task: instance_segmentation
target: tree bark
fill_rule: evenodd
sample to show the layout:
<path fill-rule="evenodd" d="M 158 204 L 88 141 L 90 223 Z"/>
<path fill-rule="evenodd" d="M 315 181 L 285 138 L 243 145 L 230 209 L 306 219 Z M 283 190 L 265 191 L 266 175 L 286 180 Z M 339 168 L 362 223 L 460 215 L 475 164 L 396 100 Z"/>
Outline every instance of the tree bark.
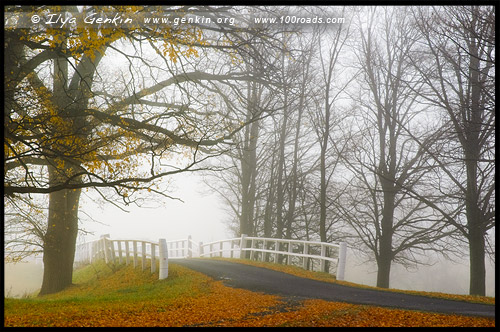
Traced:
<path fill-rule="evenodd" d="M 42 286 L 39 295 L 51 294 L 62 290 L 71 285 L 75 250 L 78 231 L 78 211 L 81 189 L 76 189 L 72 190 L 62 190 L 49 194 L 49 203 L 48 226 L 44 239 L 44 252 L 43 256 L 44 268 Z M 53 167 L 49 167 L 49 175 L 51 182 L 57 180 L 59 176 Z"/>
<path fill-rule="evenodd" d="M 484 232 L 477 226 L 469 230 L 469 242 L 470 264 L 470 280 L 469 295 L 476 295 L 485 296 L 486 292 L 485 285 L 486 270 L 485 269 L 485 247 Z"/>
<path fill-rule="evenodd" d="M 477 160 L 479 160 L 479 153 L 473 149 L 468 149 L 465 154 L 466 158 L 467 180 L 467 185 L 465 203 L 467 223 L 470 260 L 470 283 L 469 294 L 485 296 L 485 279 L 486 275 L 485 266 L 485 237 L 486 231 L 483 226 L 484 217 L 479 206 L 479 196 L 477 188 Z M 473 146 L 477 146 L 475 143 Z"/>
<path fill-rule="evenodd" d="M 381 234 L 379 240 L 379 251 L 377 259 L 378 270 L 377 277 L 377 287 L 385 288 L 389 288 L 391 264 L 393 257 L 392 243 L 393 237 L 393 229 L 395 194 L 392 183 L 391 183 L 385 179 L 381 180 L 384 193 L 384 203 L 382 211 L 381 230 Z"/>
<path fill-rule="evenodd" d="M 43 259 L 44 265 L 44 271 L 40 295 L 55 293 L 64 289 L 72 284 L 73 265 L 78 231 L 78 212 L 81 189 L 64 189 L 49 193 L 49 208 L 47 229 L 44 239 Z M 68 62 L 66 58 L 59 56 L 54 62 L 53 102 L 58 115 L 66 124 L 72 128 L 71 133 L 80 138 L 84 138 L 82 119 L 75 117 L 77 113 L 77 106 L 85 107 L 87 100 L 84 95 L 79 96 L 80 103 L 75 105 L 68 91 Z M 67 155 L 71 147 L 66 146 L 66 142 L 62 139 L 53 146 L 48 147 L 49 155 L 55 154 L 54 158 L 48 157 L 48 171 L 50 187 L 59 185 L 68 181 L 72 183 L 81 183 L 81 176 L 73 176 L 80 165 L 76 160 L 72 160 Z M 85 93 L 83 87 L 79 93 Z M 61 135 L 69 135 L 67 132 Z M 66 43 L 64 39 L 62 46 Z M 84 79 L 89 77 L 85 75 Z"/>
<path fill-rule="evenodd" d="M 240 219 L 240 233 L 250 236 L 254 236 L 254 209 L 256 197 L 257 156 L 257 144 L 259 132 L 259 120 L 254 120 L 245 130 L 245 138 L 242 154 L 241 167 L 242 203 L 242 207 Z M 256 114 L 256 108 L 258 103 L 257 92 L 258 87 L 256 83 L 250 83 L 249 88 L 247 118 L 247 122 L 251 121 Z"/>

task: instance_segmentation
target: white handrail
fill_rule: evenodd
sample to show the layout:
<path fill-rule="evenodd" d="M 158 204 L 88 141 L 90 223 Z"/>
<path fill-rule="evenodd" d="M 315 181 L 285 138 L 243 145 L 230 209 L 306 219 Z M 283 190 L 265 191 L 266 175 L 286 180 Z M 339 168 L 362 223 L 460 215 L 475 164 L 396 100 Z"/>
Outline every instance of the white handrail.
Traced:
<path fill-rule="evenodd" d="M 266 260 L 271 257 L 274 262 L 293 264 L 292 257 L 298 257 L 304 269 L 314 269 L 314 260 L 319 260 L 320 271 L 328 270 L 325 263 L 330 262 L 336 265 L 336 279 L 344 280 L 346 253 L 347 246 L 343 241 L 338 244 L 314 241 L 257 237 L 249 237 L 244 234 L 240 237 L 215 241 L 204 244 L 195 245 L 190 236 L 186 239 L 167 241 L 161 258 L 175 259 L 197 257 L 211 257 L 218 256 L 222 257 L 227 251 L 232 259 L 237 252 L 240 258 L 248 258 L 252 260 Z M 75 254 L 75 263 L 81 262 L 90 263 L 97 258 L 105 259 L 106 263 L 117 261 L 121 264 L 124 260 L 127 265 L 132 261 L 135 269 L 138 264 L 138 257 L 141 256 L 142 270 L 146 269 L 147 259 L 150 259 L 151 273 L 156 272 L 156 260 L 160 258 L 159 242 L 144 240 L 116 239 L 110 240 L 108 235 L 104 235 L 98 240 L 78 245 Z M 198 254 L 193 256 L 194 248 L 198 248 Z M 337 253 L 332 258 L 332 252 Z M 168 260 L 165 263 L 168 270 Z M 167 270 L 163 275 L 169 275 Z"/>
<path fill-rule="evenodd" d="M 115 262 L 122 264 L 124 260 L 127 266 L 132 259 L 134 268 L 137 267 L 139 254 L 141 258 L 142 271 L 147 268 L 147 259 L 150 259 L 150 263 L 151 273 L 156 272 L 156 261 L 159 260 L 160 264 L 160 279 L 168 277 L 168 259 L 191 258 L 193 243 L 190 236 L 186 239 L 166 241 L 163 249 L 165 252 L 161 253 L 159 242 L 155 242 L 146 240 L 120 239 L 108 239 L 109 235 L 105 234 L 98 240 L 77 245 L 75 253 L 75 264 L 82 263 L 91 263 L 97 259 L 104 259 L 106 263 Z"/>
<path fill-rule="evenodd" d="M 199 257 L 212 257 L 216 256 L 223 257 L 224 252 L 230 252 L 230 257 L 233 258 L 234 252 L 240 252 L 240 258 L 247 258 L 248 252 L 251 260 L 258 259 L 257 255 L 261 252 L 261 259 L 266 261 L 266 254 L 274 255 L 274 262 L 281 262 L 280 257 L 287 257 L 286 263 L 291 265 L 291 257 L 297 257 L 302 259 L 302 267 L 308 270 L 312 259 L 318 259 L 320 262 L 320 270 L 325 271 L 327 261 L 336 264 L 336 277 L 339 281 L 344 279 L 346 245 L 342 242 L 336 244 L 323 242 L 287 239 L 256 237 L 250 237 L 243 235 L 239 238 L 233 238 L 210 242 L 205 244 L 200 243 L 199 248 Z M 327 249 L 333 249 L 338 252 L 337 257 L 329 257 Z M 319 254 L 311 253 L 311 249 L 315 247 L 319 247 Z M 295 248 L 302 252 L 294 251 L 293 245 L 300 247 Z M 230 248 L 224 245 L 230 243 Z M 274 244 L 274 249 L 268 249 L 273 246 Z M 258 247 L 261 242 L 262 246 Z"/>

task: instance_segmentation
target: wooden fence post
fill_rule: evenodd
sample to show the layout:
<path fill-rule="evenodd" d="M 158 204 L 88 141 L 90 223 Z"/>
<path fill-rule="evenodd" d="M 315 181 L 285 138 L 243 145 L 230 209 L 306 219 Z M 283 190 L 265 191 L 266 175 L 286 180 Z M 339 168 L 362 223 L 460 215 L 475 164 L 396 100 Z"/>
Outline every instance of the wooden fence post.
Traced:
<path fill-rule="evenodd" d="M 138 258 L 137 253 L 138 255 L 137 250 L 137 241 L 133 241 L 133 267 L 136 268 L 137 266 L 137 256 Z"/>
<path fill-rule="evenodd" d="M 114 265 L 116 261 L 116 259 L 114 245 L 114 241 L 112 240 L 108 240 L 110 253 L 111 261 Z"/>
<path fill-rule="evenodd" d="M 274 263 L 279 263 L 279 253 L 278 253 L 280 249 L 280 243 L 277 239 L 275 242 L 275 258 Z"/>
<path fill-rule="evenodd" d="M 126 265 L 129 265 L 130 261 L 129 256 L 130 256 L 129 241 L 124 241 L 125 246 L 126 260 Z"/>
<path fill-rule="evenodd" d="M 268 254 L 267 252 L 263 252 L 262 255 L 262 261 L 266 262 L 267 260 Z M 267 250 L 268 249 L 267 246 L 267 240 L 264 240 L 263 243 L 263 249 Z"/>
<path fill-rule="evenodd" d="M 168 249 L 167 244 L 165 239 L 159 239 L 159 258 L 160 262 L 159 271 L 159 278 L 160 280 L 164 279 L 168 277 Z"/>
<path fill-rule="evenodd" d="M 246 247 L 246 239 L 247 235 L 246 234 L 242 234 L 241 236 L 240 243 L 240 259 L 242 259 L 246 258 L 246 251 L 244 250 Z"/>
<path fill-rule="evenodd" d="M 203 257 L 204 254 L 203 249 L 203 242 L 199 242 L 199 256 L 202 257 Z"/>
<path fill-rule="evenodd" d="M 191 235 L 188 235 L 188 258 L 192 258 L 192 240 Z"/>
<path fill-rule="evenodd" d="M 119 259 L 118 257 L 119 264 L 122 264 L 123 262 L 122 252 L 121 241 L 118 241 L 118 253 Z"/>
<path fill-rule="evenodd" d="M 323 259 L 321 259 L 320 264 L 320 271 L 323 272 L 327 272 L 325 271 L 326 263 L 325 265 L 326 261 L 327 260 Z M 324 258 L 326 255 L 326 246 L 323 244 L 321 244 L 321 257 Z"/>
<path fill-rule="evenodd" d="M 254 251 L 251 249 L 254 249 L 255 242 L 254 241 L 256 240 L 252 239 L 251 242 L 250 249 L 251 247 L 250 254 L 250 260 L 253 260 L 254 258 Z"/>
<path fill-rule="evenodd" d="M 152 243 L 151 246 L 151 273 L 154 273 L 156 270 L 156 265 L 155 248 L 155 244 Z"/>
<path fill-rule="evenodd" d="M 142 266 L 142 270 L 145 270 L 146 268 L 146 242 L 143 241 L 142 244 L 142 260 L 141 264 Z"/>
<path fill-rule="evenodd" d="M 303 262 L 303 267 L 306 271 L 308 268 L 308 262 L 309 258 L 308 257 L 304 257 Z M 307 255 L 308 253 L 308 243 L 304 243 L 304 249 L 303 254 Z"/>
<path fill-rule="evenodd" d="M 339 280 L 344 280 L 345 267 L 346 261 L 346 256 L 347 246 L 345 242 L 340 242 L 339 252 L 339 256 L 338 260 L 337 269 L 336 279 Z"/>
<path fill-rule="evenodd" d="M 292 255 L 293 251 L 292 241 L 289 241 L 288 244 L 288 251 L 290 254 L 288 255 L 287 262 L 288 265 L 292 265 L 292 258 L 291 253 Z"/>
<path fill-rule="evenodd" d="M 109 237 L 109 234 L 103 234 L 105 235 L 101 235 L 101 242 L 102 250 L 104 255 L 105 263 L 108 264 L 110 259 L 110 255 L 108 251 L 108 248 L 107 237 Z"/>

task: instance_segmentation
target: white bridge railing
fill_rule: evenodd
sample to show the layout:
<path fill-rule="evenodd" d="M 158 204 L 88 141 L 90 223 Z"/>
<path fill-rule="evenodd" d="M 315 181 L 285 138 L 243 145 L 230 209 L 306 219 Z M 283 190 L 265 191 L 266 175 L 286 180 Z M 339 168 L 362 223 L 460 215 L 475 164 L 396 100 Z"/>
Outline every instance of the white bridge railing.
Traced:
<path fill-rule="evenodd" d="M 75 264 L 80 264 L 91 263 L 96 260 L 100 259 L 104 259 L 106 263 L 133 264 L 134 268 L 139 265 L 139 256 L 142 270 L 146 270 L 149 259 L 150 268 L 152 273 L 156 272 L 156 262 L 159 261 L 159 269 L 160 279 L 165 279 L 168 275 L 168 259 L 175 259 L 188 258 L 192 257 L 192 253 L 193 243 L 190 236 L 186 239 L 170 241 L 166 242 L 163 238 L 156 242 L 141 240 L 124 240 L 120 239 L 114 240 L 108 239 L 109 235 L 104 235 L 98 240 L 78 245 L 75 252 Z"/>
<path fill-rule="evenodd" d="M 342 242 L 335 244 L 322 242 L 272 238 L 252 237 L 242 235 L 241 237 L 216 241 L 204 244 L 200 242 L 199 251 L 199 257 L 225 257 L 229 252 L 229 257 L 249 258 L 251 260 L 272 261 L 276 263 L 285 263 L 291 265 L 299 265 L 306 269 L 324 271 L 328 270 L 329 273 L 331 267 L 336 267 L 335 273 L 337 280 L 344 280 L 345 265 L 346 257 L 346 243 Z M 330 262 L 329 266 L 327 269 L 327 262 Z"/>
<path fill-rule="evenodd" d="M 75 254 L 75 264 L 91 263 L 98 259 L 104 259 L 106 263 L 133 264 L 134 268 L 141 264 L 142 270 L 147 269 L 148 261 L 152 273 L 156 272 L 157 260 L 159 264 L 159 278 L 164 280 L 168 275 L 168 259 L 173 259 L 199 257 L 235 257 L 252 260 L 271 261 L 277 263 L 301 266 L 305 269 L 331 272 L 332 268 L 338 280 L 344 280 L 344 276 L 346 256 L 346 244 L 342 242 L 335 244 L 321 242 L 297 240 L 254 237 L 243 235 L 241 237 L 216 241 L 204 244 L 201 242 L 196 246 L 189 235 L 187 239 L 171 241 L 160 240 L 156 242 L 141 240 L 111 240 L 108 235 L 104 235 L 98 240 L 78 245 Z M 197 256 L 194 250 L 197 246 Z"/>

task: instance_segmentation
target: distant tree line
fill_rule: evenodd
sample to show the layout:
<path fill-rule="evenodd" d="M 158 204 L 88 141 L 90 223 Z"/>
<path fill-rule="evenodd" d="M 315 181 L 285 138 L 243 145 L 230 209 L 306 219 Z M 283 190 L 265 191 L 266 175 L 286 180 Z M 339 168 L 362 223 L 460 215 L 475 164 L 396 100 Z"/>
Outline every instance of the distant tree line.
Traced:
<path fill-rule="evenodd" d="M 264 109 L 275 109 L 266 117 L 255 121 L 233 137 L 236 148 L 226 155 L 222 164 L 229 168 L 213 186 L 225 199 L 234 217 L 232 227 L 236 234 L 325 241 L 345 241 L 378 264 L 377 287 L 389 287 L 391 265 L 395 263 L 411 266 L 425 262 L 426 252 L 433 251 L 448 257 L 468 252 L 470 259 L 470 294 L 485 295 L 485 255 L 495 253 L 490 231 L 495 225 L 494 185 L 495 91 L 494 57 L 495 53 L 494 33 L 495 8 L 486 6 L 400 7 L 327 8 L 294 8 L 287 14 L 334 15 L 348 18 L 344 24 L 329 26 L 284 25 L 281 37 L 285 48 L 271 51 L 261 49 L 267 59 L 275 59 L 277 82 L 270 87 L 257 82 L 248 83 L 246 114 L 240 108 L 237 115 L 243 120 Z M 259 64 L 252 61 L 250 70 L 257 72 Z M 276 29 L 275 25 L 260 28 Z"/>

